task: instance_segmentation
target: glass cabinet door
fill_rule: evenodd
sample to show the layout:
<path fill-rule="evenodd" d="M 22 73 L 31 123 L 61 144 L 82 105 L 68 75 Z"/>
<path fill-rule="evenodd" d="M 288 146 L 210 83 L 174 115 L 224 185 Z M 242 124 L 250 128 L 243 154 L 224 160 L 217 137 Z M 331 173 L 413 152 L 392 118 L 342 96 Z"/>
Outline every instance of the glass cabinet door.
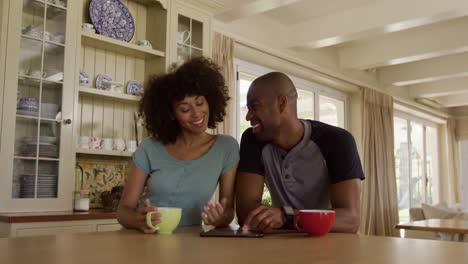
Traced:
<path fill-rule="evenodd" d="M 67 11 L 67 0 L 23 0 L 23 5 L 18 75 L 18 86 L 17 95 L 13 171 L 12 198 L 17 199 L 26 199 L 57 198 L 59 180 L 61 120 L 64 69 L 65 39 L 65 34 Z"/>
<path fill-rule="evenodd" d="M 201 56 L 204 54 L 203 49 L 205 48 L 203 44 L 203 22 L 201 22 L 192 18 L 180 14 L 178 15 L 177 34 L 177 62 L 180 64 L 189 59 L 195 57 Z"/>

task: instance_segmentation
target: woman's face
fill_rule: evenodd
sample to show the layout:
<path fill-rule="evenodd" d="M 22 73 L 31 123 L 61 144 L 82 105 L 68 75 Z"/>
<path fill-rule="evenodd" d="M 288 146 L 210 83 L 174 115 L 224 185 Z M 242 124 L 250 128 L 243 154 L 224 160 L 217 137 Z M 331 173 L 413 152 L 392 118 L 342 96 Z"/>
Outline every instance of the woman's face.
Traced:
<path fill-rule="evenodd" d="M 174 108 L 175 117 L 184 131 L 197 134 L 200 133 L 205 132 L 208 126 L 209 114 L 209 106 L 204 96 L 187 96 L 182 101 L 178 101 L 173 104 Z"/>

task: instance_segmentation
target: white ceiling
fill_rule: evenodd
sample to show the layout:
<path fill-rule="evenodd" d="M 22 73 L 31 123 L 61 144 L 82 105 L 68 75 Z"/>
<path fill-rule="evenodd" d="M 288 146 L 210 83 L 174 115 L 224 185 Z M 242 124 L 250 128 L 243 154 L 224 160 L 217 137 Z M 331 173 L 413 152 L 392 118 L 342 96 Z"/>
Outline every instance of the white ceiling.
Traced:
<path fill-rule="evenodd" d="M 409 99 L 426 98 L 436 102 L 445 108 L 468 106 L 468 0 L 239 0 L 235 1 L 221 0 L 192 0 L 201 3 L 210 4 L 218 26 L 229 32 L 248 40 L 281 52 L 341 73 L 357 73 L 371 76 L 379 87 L 390 91 L 394 89 L 404 93 Z"/>

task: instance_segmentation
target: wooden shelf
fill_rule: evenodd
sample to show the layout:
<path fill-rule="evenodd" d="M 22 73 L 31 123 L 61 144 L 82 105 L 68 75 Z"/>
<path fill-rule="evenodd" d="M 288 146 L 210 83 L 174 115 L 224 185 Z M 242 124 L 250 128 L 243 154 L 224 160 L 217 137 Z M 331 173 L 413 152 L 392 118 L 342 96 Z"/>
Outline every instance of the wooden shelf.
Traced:
<path fill-rule="evenodd" d="M 134 152 L 121 151 L 117 151 L 99 150 L 85 149 L 77 148 L 76 151 L 77 154 L 97 155 L 110 156 L 131 157 L 132 157 L 133 153 Z"/>
<path fill-rule="evenodd" d="M 95 88 L 91 88 L 80 86 L 78 91 L 82 94 L 88 94 L 110 98 L 126 101 L 139 102 L 141 98 L 141 96 L 137 96 L 125 94 L 123 94 L 101 90 Z"/>
<path fill-rule="evenodd" d="M 144 59 L 153 59 L 159 57 L 164 57 L 165 53 L 161 51 L 148 47 L 144 47 L 131 43 L 126 42 L 97 34 L 92 32 L 82 31 L 82 42 L 87 45 L 106 50 L 117 52 L 122 54 L 136 57 Z"/>

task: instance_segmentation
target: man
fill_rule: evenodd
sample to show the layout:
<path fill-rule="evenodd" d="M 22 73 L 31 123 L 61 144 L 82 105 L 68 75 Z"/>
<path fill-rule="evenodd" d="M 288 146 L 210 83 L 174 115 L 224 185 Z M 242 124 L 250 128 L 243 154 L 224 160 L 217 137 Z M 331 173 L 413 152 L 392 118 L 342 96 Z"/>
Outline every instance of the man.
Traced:
<path fill-rule="evenodd" d="M 279 228 L 291 228 L 294 211 L 302 209 L 332 209 L 337 213 L 332 231 L 354 233 L 358 231 L 360 220 L 360 186 L 364 176 L 354 139 L 350 133 L 345 130 L 316 121 L 297 119 L 297 92 L 291 80 L 284 73 L 272 72 L 258 78 L 250 85 L 247 97 L 248 112 L 245 119 L 253 126 L 243 133 L 240 148 L 240 159 L 236 181 L 236 196 L 237 213 L 240 224 L 246 229 L 267 231 Z M 273 203 L 272 207 L 261 205 L 264 182 L 270 190 Z"/>

